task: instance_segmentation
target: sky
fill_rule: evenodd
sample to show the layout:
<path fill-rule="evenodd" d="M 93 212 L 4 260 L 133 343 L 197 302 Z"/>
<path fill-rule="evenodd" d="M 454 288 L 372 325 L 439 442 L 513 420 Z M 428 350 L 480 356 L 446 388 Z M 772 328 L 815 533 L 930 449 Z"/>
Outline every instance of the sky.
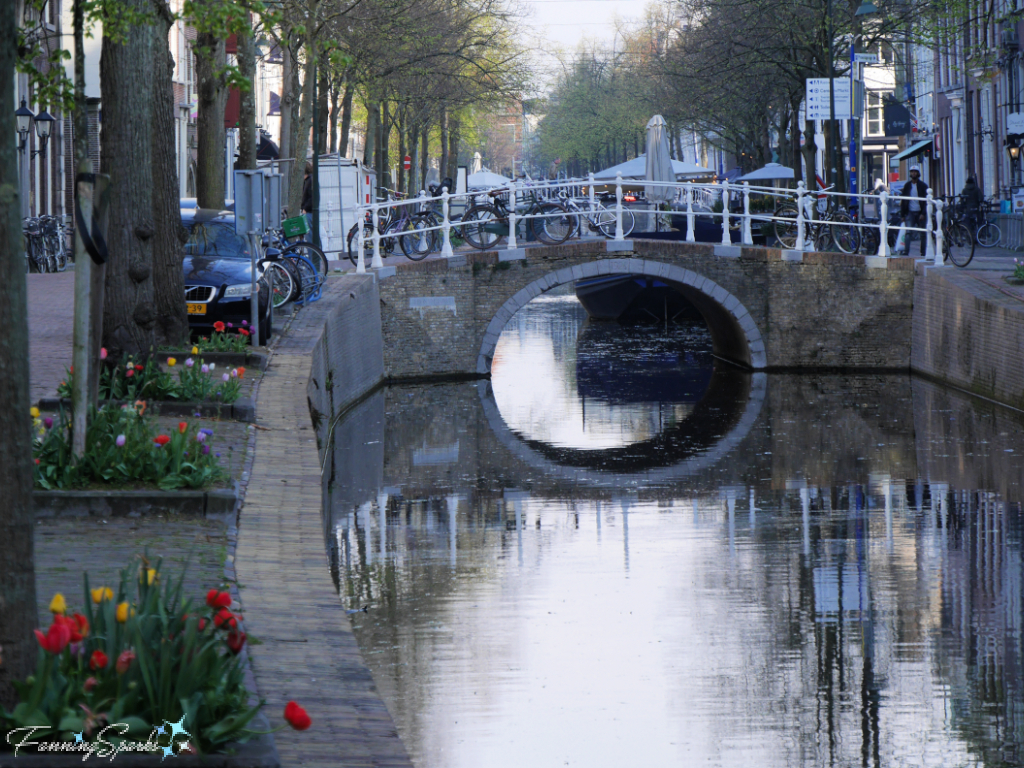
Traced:
<path fill-rule="evenodd" d="M 557 61 L 553 54 L 560 48 L 571 54 L 583 39 L 596 40 L 610 46 L 615 35 L 614 19 L 628 20 L 642 15 L 647 0 L 520 0 L 529 14 L 526 23 L 536 36 L 534 59 L 544 74 L 550 76 Z"/>

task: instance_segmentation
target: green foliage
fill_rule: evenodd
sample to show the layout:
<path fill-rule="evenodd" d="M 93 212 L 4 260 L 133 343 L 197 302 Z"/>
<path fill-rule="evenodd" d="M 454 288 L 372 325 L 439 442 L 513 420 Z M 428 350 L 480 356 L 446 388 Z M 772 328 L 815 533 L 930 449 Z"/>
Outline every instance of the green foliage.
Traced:
<path fill-rule="evenodd" d="M 20 699 L 12 711 L 0 710 L 0 723 L 4 730 L 32 725 L 47 727 L 32 734 L 33 741 L 52 740 L 74 741 L 77 733 L 89 742 L 105 741 L 120 745 L 119 727 L 102 732 L 107 725 L 126 723 L 131 741 L 150 741 L 169 746 L 171 728 L 161 735 L 154 728 L 183 720 L 192 745 L 202 754 L 221 750 L 230 742 L 245 742 L 253 733 L 246 728 L 263 704 L 249 707 L 242 663 L 230 649 L 228 633 L 214 628 L 213 609 L 203 605 L 197 609 L 183 594 L 183 575 L 162 580 L 159 560 L 152 567 L 146 556 L 138 557 L 121 572 L 120 585 L 106 597 L 103 586 L 92 592 L 86 575 L 82 610 L 71 619 L 55 613 L 54 622 L 68 622 L 82 636 L 55 654 L 40 648 L 36 674 L 15 686 Z M 96 651 L 106 657 L 105 665 L 90 664 Z M 178 736 L 173 746 L 180 748 L 186 737 Z M 238 633 L 232 639 L 240 650 Z"/>
<path fill-rule="evenodd" d="M 218 374 L 215 366 L 208 366 L 189 357 L 178 370 L 177 382 L 171 373 L 162 370 L 152 357 L 143 364 L 136 362 L 132 356 L 126 356 L 119 365 L 105 366 L 100 373 L 99 399 L 118 401 L 157 400 L 175 400 L 189 402 L 213 400 L 226 404 L 234 403 L 240 395 L 240 380 L 239 369 L 227 369 Z M 57 393 L 60 398 L 71 398 L 73 390 L 74 374 L 72 369 L 58 387 Z M 178 366 L 175 358 L 169 358 L 168 362 L 175 360 L 171 367 Z M 241 376 L 246 371 L 242 367 Z"/>
<path fill-rule="evenodd" d="M 196 350 L 193 354 L 208 352 L 246 352 L 252 338 L 241 333 L 231 333 L 214 331 L 209 337 L 205 336 L 201 337 L 195 346 Z"/>
<path fill-rule="evenodd" d="M 207 486 L 226 477 L 219 464 L 218 455 L 211 450 L 209 442 L 212 431 L 182 422 L 169 434 L 159 433 L 151 419 L 145 416 L 146 404 L 140 401 L 134 406 L 106 406 L 92 412 L 88 421 L 84 456 L 76 462 L 72 452 L 71 420 L 63 408 L 50 423 L 35 418 L 33 449 L 35 487 L 45 489 L 61 489 L 80 488 L 95 484 L 118 486 L 144 484 L 167 490 L 186 487 L 198 488 Z"/>
<path fill-rule="evenodd" d="M 1020 261 L 1014 257 L 1014 269 L 1012 277 L 1018 280 L 1024 280 L 1024 261 Z"/>

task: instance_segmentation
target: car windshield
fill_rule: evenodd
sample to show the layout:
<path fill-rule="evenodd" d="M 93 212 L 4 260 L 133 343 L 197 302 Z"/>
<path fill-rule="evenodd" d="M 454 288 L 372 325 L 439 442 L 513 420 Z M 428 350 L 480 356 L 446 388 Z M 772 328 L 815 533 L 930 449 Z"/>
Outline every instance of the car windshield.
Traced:
<path fill-rule="evenodd" d="M 185 246 L 185 255 L 218 258 L 236 258 L 250 260 L 250 255 L 246 239 L 236 234 L 233 225 L 225 222 L 208 221 L 200 222 L 194 221 L 185 225 L 189 228 L 189 238 Z"/>

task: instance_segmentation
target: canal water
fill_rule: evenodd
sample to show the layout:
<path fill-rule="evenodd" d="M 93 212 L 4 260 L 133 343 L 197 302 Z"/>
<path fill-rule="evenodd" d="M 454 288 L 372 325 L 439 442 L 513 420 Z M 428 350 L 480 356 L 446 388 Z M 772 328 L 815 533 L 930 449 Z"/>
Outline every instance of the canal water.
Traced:
<path fill-rule="evenodd" d="M 542 295 L 512 318 L 496 347 L 491 381 L 393 387 L 375 393 L 338 421 L 326 460 L 325 533 L 333 572 L 364 656 L 418 768 L 514 768 L 550 766 L 1018 766 L 1024 763 L 1024 571 L 1020 485 L 1024 447 L 1019 414 L 904 375 L 751 375 L 714 360 L 706 328 L 684 326 L 622 326 L 591 323 L 573 295 Z"/>

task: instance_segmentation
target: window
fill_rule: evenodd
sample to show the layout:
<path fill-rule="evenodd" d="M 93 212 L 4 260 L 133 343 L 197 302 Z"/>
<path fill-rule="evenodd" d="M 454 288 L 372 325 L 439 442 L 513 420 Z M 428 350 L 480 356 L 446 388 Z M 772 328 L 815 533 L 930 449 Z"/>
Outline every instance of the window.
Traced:
<path fill-rule="evenodd" d="M 871 91 L 867 91 L 866 96 L 866 136 L 884 136 L 884 113 L 883 100 L 885 96 L 889 95 L 889 92 Z"/>

